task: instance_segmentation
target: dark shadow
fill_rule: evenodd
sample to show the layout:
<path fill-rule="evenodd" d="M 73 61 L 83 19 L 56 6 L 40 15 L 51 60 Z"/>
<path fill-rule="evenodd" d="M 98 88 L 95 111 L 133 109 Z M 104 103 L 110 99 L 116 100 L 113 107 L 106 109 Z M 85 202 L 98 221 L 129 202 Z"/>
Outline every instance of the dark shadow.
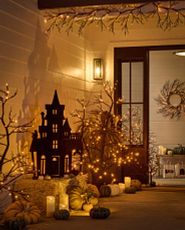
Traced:
<path fill-rule="evenodd" d="M 40 113 L 42 109 L 41 107 L 44 101 L 45 95 L 50 90 L 52 95 L 55 87 L 52 85 L 50 73 L 48 73 L 48 67 L 52 71 L 57 68 L 58 64 L 55 48 L 50 49 L 48 45 L 48 36 L 42 31 L 41 26 L 39 20 L 37 23 L 37 27 L 35 35 L 35 40 L 33 50 L 28 60 L 28 76 L 25 76 L 24 81 L 24 98 L 22 102 L 22 109 L 19 113 L 18 121 L 20 125 L 21 124 L 34 119 L 33 127 L 35 126 L 39 123 L 40 117 Z M 16 141 L 18 145 L 18 151 L 22 151 L 28 147 L 28 152 L 31 142 L 31 137 L 30 133 L 25 133 L 24 135 L 18 134 L 16 138 Z M 34 127 L 33 128 L 31 131 L 33 131 Z M 52 89 L 53 86 L 53 91 Z"/>

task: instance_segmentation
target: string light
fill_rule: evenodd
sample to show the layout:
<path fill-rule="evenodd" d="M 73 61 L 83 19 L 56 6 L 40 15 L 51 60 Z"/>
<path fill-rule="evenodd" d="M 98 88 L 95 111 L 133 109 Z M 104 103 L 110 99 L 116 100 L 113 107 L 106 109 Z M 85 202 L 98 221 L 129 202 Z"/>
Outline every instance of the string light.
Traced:
<path fill-rule="evenodd" d="M 185 14 L 184 13 L 185 9 L 181 7 L 179 1 L 168 1 L 171 3 L 165 2 L 155 2 L 150 1 L 136 4 L 118 4 L 93 6 L 83 7 L 63 8 L 55 10 L 44 11 L 44 21 L 47 25 L 46 31 L 49 32 L 55 27 L 59 30 L 65 28 L 67 32 L 73 31 L 73 27 L 77 25 L 78 32 L 80 33 L 90 24 L 94 23 L 99 24 L 102 29 L 106 29 L 114 33 L 116 25 L 119 25 L 122 30 L 125 34 L 128 33 L 129 27 L 136 23 L 144 24 L 145 21 L 149 20 L 152 16 L 156 16 L 157 26 L 161 27 L 164 30 L 173 28 L 179 25 L 184 23 Z M 124 102 L 118 99 L 118 103 L 122 104 Z M 113 89 L 110 86 L 109 89 Z M 100 96 L 100 102 L 102 99 Z"/>
<path fill-rule="evenodd" d="M 87 109 L 88 102 L 80 100 L 80 105 L 82 106 L 82 110 L 76 110 L 74 114 L 75 118 L 79 118 L 78 113 L 82 114 L 85 106 L 85 111 L 86 114 L 82 116 L 80 114 L 80 121 L 83 125 L 83 129 L 82 138 L 83 136 L 84 149 L 82 157 L 82 163 L 83 167 L 94 174 L 96 179 L 98 179 L 102 182 L 109 180 L 109 183 L 117 181 L 115 169 L 116 168 L 126 164 L 130 164 L 132 162 L 136 162 L 135 159 L 139 157 L 133 151 L 129 152 L 125 142 L 128 138 L 125 131 L 119 123 L 118 127 L 119 120 L 122 124 L 124 121 L 121 117 L 114 114 L 112 110 L 114 103 L 113 97 L 115 88 L 111 87 L 110 86 L 109 82 L 104 82 L 103 87 L 104 92 L 97 96 L 92 104 L 96 105 L 100 109 L 96 112 L 92 112 L 88 107 Z M 107 95 L 108 99 L 106 101 L 103 95 Z M 108 109 L 104 110 L 103 104 Z M 108 100 L 110 100 L 110 105 L 108 101 Z M 135 121 L 136 125 L 138 123 Z"/>

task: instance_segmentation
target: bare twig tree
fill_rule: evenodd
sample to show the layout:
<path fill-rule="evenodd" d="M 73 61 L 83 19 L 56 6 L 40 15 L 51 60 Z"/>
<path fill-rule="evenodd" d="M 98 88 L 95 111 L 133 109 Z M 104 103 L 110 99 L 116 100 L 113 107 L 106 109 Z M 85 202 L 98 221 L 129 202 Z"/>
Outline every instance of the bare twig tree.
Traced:
<path fill-rule="evenodd" d="M 114 87 L 111 86 L 109 82 L 105 82 L 102 91 L 99 95 L 95 96 L 93 100 L 89 101 L 83 100 L 78 100 L 78 102 L 82 108 L 77 110 L 73 113 L 73 117 L 77 118 L 77 122 L 79 123 L 79 131 L 81 134 L 83 144 L 82 165 L 86 170 L 91 172 L 94 179 L 94 183 L 98 184 L 115 182 L 117 180 L 116 175 L 117 166 L 127 163 L 134 159 L 133 153 L 125 153 L 127 148 L 125 145 L 126 140 L 126 136 L 122 128 L 122 122 L 120 116 L 115 115 L 113 110 L 115 105 L 114 96 Z M 121 100 L 119 98 L 118 104 Z"/>
<path fill-rule="evenodd" d="M 11 184 L 19 177 L 28 169 L 29 163 L 27 154 L 23 153 L 24 152 L 18 153 L 10 153 L 11 140 L 12 136 L 16 135 L 17 134 L 24 134 L 25 132 L 29 132 L 29 128 L 33 127 L 32 126 L 32 122 L 34 121 L 29 121 L 25 123 L 21 124 L 18 124 L 16 119 L 16 115 L 17 114 L 13 113 L 12 109 L 9 104 L 9 102 L 13 100 L 16 96 L 17 95 L 17 91 L 10 93 L 8 84 L 6 84 L 5 89 L 0 89 L 0 191 L 3 189 L 9 189 L 9 185 Z"/>
<path fill-rule="evenodd" d="M 159 169 L 160 164 L 159 160 L 159 156 L 158 147 L 156 143 L 156 138 L 154 134 L 152 133 L 150 134 L 149 145 L 149 157 L 148 161 L 149 167 L 149 179 L 150 185 L 153 185 L 153 175 L 154 177 L 157 173 Z"/>

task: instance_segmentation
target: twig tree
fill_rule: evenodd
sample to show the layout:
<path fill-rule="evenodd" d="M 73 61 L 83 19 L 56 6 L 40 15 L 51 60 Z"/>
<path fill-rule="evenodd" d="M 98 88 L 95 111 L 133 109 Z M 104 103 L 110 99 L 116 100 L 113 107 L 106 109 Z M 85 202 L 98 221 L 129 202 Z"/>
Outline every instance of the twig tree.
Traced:
<path fill-rule="evenodd" d="M 0 191 L 3 189 L 9 189 L 9 185 L 11 184 L 27 170 L 30 165 L 27 154 L 23 153 L 24 152 L 19 153 L 13 152 L 15 153 L 10 153 L 11 139 L 14 135 L 19 134 L 24 134 L 24 133 L 29 131 L 29 128 L 33 127 L 32 126 L 32 121 L 28 121 L 27 123 L 22 124 L 18 124 L 16 119 L 16 115 L 17 114 L 13 113 L 12 109 L 9 104 L 16 96 L 17 95 L 17 91 L 10 93 L 8 84 L 6 84 L 5 89 L 0 89 Z"/>
<path fill-rule="evenodd" d="M 97 96 L 95 96 L 93 100 L 89 101 L 82 99 L 77 100 L 81 107 L 81 109 L 77 109 L 73 114 L 73 117 L 77 118 L 78 130 L 81 134 L 81 138 L 83 143 L 82 164 L 84 170 L 92 172 L 92 177 L 93 183 L 97 184 L 98 186 L 104 183 L 109 183 L 117 181 L 116 175 L 118 166 L 131 162 L 136 156 L 132 153 L 126 153 L 127 146 L 125 146 L 126 138 L 122 128 L 122 124 L 121 117 L 114 114 L 113 110 L 115 103 L 123 103 L 121 99 L 116 102 L 114 100 L 114 87 L 111 87 L 110 82 L 105 82 L 103 86 L 102 92 Z"/>
<path fill-rule="evenodd" d="M 153 185 L 153 176 L 156 175 L 159 169 L 160 164 L 159 159 L 158 147 L 156 143 L 156 138 L 154 134 L 152 133 L 150 134 L 149 143 L 149 156 L 148 160 L 149 172 L 149 181 L 150 185 Z"/>

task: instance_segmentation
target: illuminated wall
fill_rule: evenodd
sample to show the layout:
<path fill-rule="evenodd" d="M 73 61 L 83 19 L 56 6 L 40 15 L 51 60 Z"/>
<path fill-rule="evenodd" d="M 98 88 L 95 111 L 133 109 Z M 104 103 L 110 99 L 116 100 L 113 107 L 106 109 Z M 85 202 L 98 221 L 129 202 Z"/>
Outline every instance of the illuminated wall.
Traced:
<path fill-rule="evenodd" d="M 162 113 L 158 113 L 159 107 L 155 100 L 158 96 L 160 94 L 160 90 L 163 89 L 164 84 L 169 80 L 171 84 L 175 79 L 179 79 L 181 82 L 185 82 L 185 57 L 181 57 L 174 55 L 174 50 L 169 51 L 154 51 L 150 52 L 150 111 L 150 130 L 155 133 L 157 143 L 164 146 L 168 148 L 173 148 L 179 144 L 185 145 L 184 131 L 185 129 L 185 114 L 178 119 L 168 117 L 164 117 Z"/>
<path fill-rule="evenodd" d="M 104 79 L 113 82 L 114 47 L 143 46 L 150 45 L 185 44 L 185 34 L 184 25 L 170 31 L 164 31 L 156 27 L 156 21 L 151 21 L 144 25 L 131 25 L 127 35 L 118 29 L 115 34 L 102 30 L 93 25 L 88 27 L 81 36 L 74 32 L 68 35 L 64 32 L 54 32 L 45 36 L 43 18 L 40 12 L 37 8 L 37 0 L 5 0 L 1 1 L 0 22 L 0 86 L 2 87 L 9 82 L 10 90 L 14 90 L 18 89 L 18 95 L 12 103 L 12 108 L 18 115 L 19 121 L 23 121 L 28 118 L 35 118 L 35 128 L 40 121 L 40 112 L 44 110 L 44 105 L 51 102 L 54 90 L 57 89 L 60 100 L 60 102 L 66 106 L 65 112 L 65 116 L 69 118 L 70 126 L 75 127 L 74 123 L 70 114 L 77 106 L 76 99 L 91 96 L 95 93 L 99 92 L 102 82 L 93 80 L 92 71 L 92 59 L 96 57 L 104 58 Z M 31 136 L 29 133 L 25 138 L 25 142 L 29 141 Z"/>
<path fill-rule="evenodd" d="M 105 66 L 105 79 L 113 81 L 114 72 L 114 47 L 153 46 L 185 44 L 185 27 L 183 24 L 171 30 L 164 31 L 156 26 L 157 22 L 155 18 L 142 25 L 130 25 L 129 29 L 129 33 L 125 36 L 123 32 L 118 29 L 115 34 L 107 31 L 101 31 L 101 29 L 94 26 L 88 27 L 85 34 L 86 42 L 86 49 L 91 50 L 91 54 L 98 55 L 104 58 Z M 184 135 L 185 121 L 185 116 L 178 121 L 170 120 L 157 113 L 158 108 L 154 98 L 157 97 L 163 84 L 168 80 L 174 80 L 177 78 L 185 82 L 184 65 L 185 58 L 175 57 L 172 52 L 156 53 L 153 52 L 150 56 L 150 106 L 149 110 L 150 114 L 150 131 L 155 133 L 158 146 L 159 145 L 163 145 L 166 147 L 173 147 L 178 144 L 182 144 L 185 145 Z M 93 35 L 96 30 L 96 37 L 92 39 Z"/>
<path fill-rule="evenodd" d="M 12 109 L 17 115 L 19 122 L 23 122 L 29 119 L 35 119 L 33 129 L 35 129 L 40 122 L 40 112 L 44 110 L 44 105 L 52 102 L 54 91 L 56 88 L 61 104 L 65 104 L 65 116 L 69 118 L 70 125 L 73 127 L 74 123 L 71 118 L 71 113 L 75 108 L 76 99 L 84 97 L 85 89 L 85 59 L 84 40 L 83 36 L 73 33 L 69 36 L 65 33 L 61 34 L 57 32 L 47 36 L 44 31 L 43 17 L 40 16 L 40 12 L 37 8 L 37 0 L 8 0 L 1 1 L 0 22 L 0 87 L 4 87 L 7 82 L 11 92 L 18 90 L 18 94 L 11 104 Z M 19 141 L 23 140 L 23 145 L 28 144 L 28 149 L 30 141 L 31 133 L 24 135 L 24 139 L 20 136 L 14 136 L 12 150 L 15 151 L 15 140 L 20 145 Z"/>

